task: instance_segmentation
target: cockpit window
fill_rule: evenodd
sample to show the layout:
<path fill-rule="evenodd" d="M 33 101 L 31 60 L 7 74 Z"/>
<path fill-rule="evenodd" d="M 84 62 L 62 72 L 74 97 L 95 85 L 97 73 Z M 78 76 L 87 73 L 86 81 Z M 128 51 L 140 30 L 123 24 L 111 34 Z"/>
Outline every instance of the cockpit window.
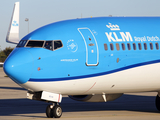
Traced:
<path fill-rule="evenodd" d="M 54 42 L 54 50 L 58 49 L 62 47 L 63 47 L 63 45 L 61 41 L 59 40 L 55 41 Z"/>
<path fill-rule="evenodd" d="M 49 50 L 53 50 L 53 51 L 58 49 L 62 47 L 63 47 L 63 45 L 61 41 L 62 40 L 55 40 L 53 41 L 46 41 L 44 47 L 45 48 Z M 54 47 L 53 48 L 53 46 L 54 46 Z"/>
<path fill-rule="evenodd" d="M 24 47 L 27 42 L 27 40 L 22 40 L 18 43 L 17 47 Z"/>
<path fill-rule="evenodd" d="M 28 47 L 43 47 L 44 41 L 28 41 L 27 45 L 25 46 Z"/>
<path fill-rule="evenodd" d="M 53 45 L 52 41 L 46 41 L 44 47 L 45 48 L 51 50 L 53 50 L 53 48 L 52 45 L 53 47 L 52 43 Z"/>
<path fill-rule="evenodd" d="M 22 40 L 18 43 L 17 47 L 34 47 L 43 48 L 54 51 L 55 50 L 56 50 L 63 47 L 63 44 L 61 40 L 57 40 L 47 41 L 42 41 L 38 40 L 40 41 L 36 40 Z"/>

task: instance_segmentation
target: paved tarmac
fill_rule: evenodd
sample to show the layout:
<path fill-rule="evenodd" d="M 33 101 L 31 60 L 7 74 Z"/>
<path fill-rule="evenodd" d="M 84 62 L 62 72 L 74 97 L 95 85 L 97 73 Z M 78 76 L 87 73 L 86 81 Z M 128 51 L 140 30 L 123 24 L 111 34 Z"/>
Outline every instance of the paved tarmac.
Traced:
<path fill-rule="evenodd" d="M 72 100 L 68 97 L 64 97 L 61 104 L 63 110 L 63 114 L 61 118 L 59 119 L 66 120 L 156 120 L 160 119 L 160 114 L 157 110 L 155 106 L 155 97 L 157 93 L 134 93 L 130 94 L 126 94 L 114 101 L 105 103 L 93 103 L 79 102 Z M 37 101 L 26 99 L 26 90 L 20 87 L 15 83 L 7 77 L 4 77 L 5 75 L 2 68 L 0 68 L 0 120 L 32 120 L 30 119 L 39 120 L 46 120 L 55 119 L 53 118 L 46 118 L 45 111 L 46 107 L 48 103 Z"/>

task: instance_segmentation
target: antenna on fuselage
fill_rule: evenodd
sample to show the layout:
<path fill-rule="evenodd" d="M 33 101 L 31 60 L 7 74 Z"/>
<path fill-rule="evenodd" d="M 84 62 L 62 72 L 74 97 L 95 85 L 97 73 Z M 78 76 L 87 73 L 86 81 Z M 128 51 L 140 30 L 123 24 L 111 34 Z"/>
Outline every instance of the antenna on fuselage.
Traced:
<path fill-rule="evenodd" d="M 13 12 L 12 15 L 10 24 L 7 35 L 6 40 L 6 42 L 17 44 L 19 41 L 19 2 L 16 2 L 14 6 Z"/>

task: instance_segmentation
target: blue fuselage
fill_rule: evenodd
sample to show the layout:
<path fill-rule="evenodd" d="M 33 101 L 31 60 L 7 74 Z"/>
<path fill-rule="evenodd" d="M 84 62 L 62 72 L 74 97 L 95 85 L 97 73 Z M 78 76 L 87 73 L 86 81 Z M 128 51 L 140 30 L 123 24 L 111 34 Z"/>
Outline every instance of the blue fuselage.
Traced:
<path fill-rule="evenodd" d="M 73 80 L 81 78 L 86 78 L 110 74 L 129 69 L 150 64 L 159 63 L 160 61 L 160 48 L 159 50 L 160 38 L 159 30 L 160 24 L 160 17 L 103 17 L 101 18 L 93 18 L 70 20 L 62 21 L 47 25 L 36 30 L 26 36 L 21 40 L 31 40 L 46 41 L 59 40 L 63 42 L 63 47 L 55 50 L 50 50 L 43 47 L 27 47 L 27 46 L 15 48 L 6 61 L 4 65 L 4 69 L 9 76 L 16 82 L 22 84 L 28 82 L 51 82 L 58 81 Z"/>

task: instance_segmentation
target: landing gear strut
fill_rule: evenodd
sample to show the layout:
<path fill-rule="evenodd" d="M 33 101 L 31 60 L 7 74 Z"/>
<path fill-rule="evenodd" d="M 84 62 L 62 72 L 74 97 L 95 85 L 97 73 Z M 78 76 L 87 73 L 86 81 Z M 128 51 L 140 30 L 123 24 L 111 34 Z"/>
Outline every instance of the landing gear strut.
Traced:
<path fill-rule="evenodd" d="M 48 105 L 46 109 L 46 116 L 49 118 L 54 118 L 52 117 L 56 118 L 60 118 L 62 114 L 62 110 L 61 106 L 57 104 L 52 104 L 54 105 Z"/>
<path fill-rule="evenodd" d="M 157 95 L 155 102 L 156 106 L 156 107 L 160 112 L 160 97 Z"/>

